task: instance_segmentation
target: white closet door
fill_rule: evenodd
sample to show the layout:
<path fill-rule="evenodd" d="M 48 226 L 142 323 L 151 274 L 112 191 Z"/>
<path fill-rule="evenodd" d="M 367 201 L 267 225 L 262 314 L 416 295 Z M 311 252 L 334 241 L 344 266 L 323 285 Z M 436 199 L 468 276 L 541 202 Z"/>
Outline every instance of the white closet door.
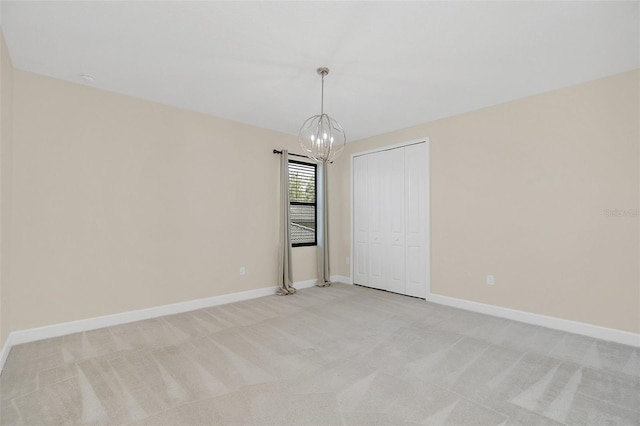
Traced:
<path fill-rule="evenodd" d="M 368 186 L 368 156 L 359 156 L 354 158 L 353 163 L 353 182 L 354 234 L 353 265 L 354 282 L 362 285 L 369 286 L 369 231 Z"/>
<path fill-rule="evenodd" d="M 405 172 L 406 244 L 406 289 L 405 294 L 422 298 L 426 297 L 427 273 L 427 254 L 426 239 L 428 223 L 427 203 L 428 185 L 427 175 L 428 167 L 428 158 L 427 147 L 425 143 L 405 147 Z"/>
<path fill-rule="evenodd" d="M 369 217 L 369 258 L 370 268 L 369 285 L 374 288 L 383 289 L 387 288 L 388 266 L 386 260 L 387 256 L 388 234 L 388 194 L 387 165 L 385 161 L 385 152 L 379 152 L 368 155 L 368 195 Z"/>
<path fill-rule="evenodd" d="M 405 293 L 405 205 L 404 201 L 405 183 L 405 151 L 402 147 L 384 152 L 384 161 L 386 170 L 385 179 L 388 185 L 387 199 L 385 203 L 388 209 L 387 234 L 386 242 L 387 254 L 385 261 L 387 265 L 386 290 L 403 294 Z"/>
<path fill-rule="evenodd" d="M 353 269 L 354 283 L 403 294 L 424 298 L 426 294 L 429 255 L 427 243 L 428 221 L 428 151 L 426 142 L 354 157 L 353 163 L 354 217 L 354 264 Z"/>

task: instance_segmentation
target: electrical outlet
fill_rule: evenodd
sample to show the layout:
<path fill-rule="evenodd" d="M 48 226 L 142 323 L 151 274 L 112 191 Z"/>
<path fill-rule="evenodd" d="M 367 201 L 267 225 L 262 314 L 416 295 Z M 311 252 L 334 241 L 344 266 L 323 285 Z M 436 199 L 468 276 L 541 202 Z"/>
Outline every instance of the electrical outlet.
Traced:
<path fill-rule="evenodd" d="M 495 285 L 495 279 L 494 275 L 487 275 L 486 278 L 486 284 L 489 285 Z"/>
<path fill-rule="evenodd" d="M 240 275 L 245 275 L 246 273 L 246 269 L 243 265 L 242 267 L 240 267 L 239 271 Z"/>

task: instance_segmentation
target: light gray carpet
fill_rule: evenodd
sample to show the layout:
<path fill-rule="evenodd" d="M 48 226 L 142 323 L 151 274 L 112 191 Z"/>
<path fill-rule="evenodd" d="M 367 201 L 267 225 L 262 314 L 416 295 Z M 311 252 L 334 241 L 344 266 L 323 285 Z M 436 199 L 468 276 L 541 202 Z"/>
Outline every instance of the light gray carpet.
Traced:
<path fill-rule="evenodd" d="M 640 424 L 640 350 L 629 347 L 428 303 L 422 300 L 359 287 L 336 284 L 328 288 L 310 288 L 286 297 L 274 296 L 16 346 L 12 349 L 0 380 L 1 424 L 139 424 L 158 425 L 233 424 L 282 425 L 449 424 L 453 425 L 548 424 Z"/>

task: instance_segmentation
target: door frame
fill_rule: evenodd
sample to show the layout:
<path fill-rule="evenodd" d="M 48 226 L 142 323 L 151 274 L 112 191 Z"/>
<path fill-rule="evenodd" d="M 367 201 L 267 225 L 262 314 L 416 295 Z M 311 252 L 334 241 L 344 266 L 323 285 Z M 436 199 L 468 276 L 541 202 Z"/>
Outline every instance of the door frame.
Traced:
<path fill-rule="evenodd" d="M 425 294 L 425 300 L 428 300 L 431 294 L 431 224 L 430 181 L 431 162 L 430 159 L 430 141 L 429 137 L 424 137 L 413 140 L 384 146 L 368 150 L 352 153 L 350 157 L 350 228 L 350 268 L 351 282 L 355 284 L 354 279 L 355 275 L 354 270 L 355 266 L 354 259 L 354 241 L 355 237 L 354 220 L 354 158 L 373 153 L 391 150 L 422 143 L 426 143 L 427 167 L 425 175 L 425 187 L 427 190 L 425 216 L 424 218 L 426 226 L 425 244 L 426 260 L 426 274 L 425 281 L 426 285 Z"/>

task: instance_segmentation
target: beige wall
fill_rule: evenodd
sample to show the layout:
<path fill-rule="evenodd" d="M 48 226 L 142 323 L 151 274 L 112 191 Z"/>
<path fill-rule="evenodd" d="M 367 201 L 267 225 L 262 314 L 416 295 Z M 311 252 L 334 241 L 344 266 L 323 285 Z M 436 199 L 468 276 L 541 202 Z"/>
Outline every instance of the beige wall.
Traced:
<path fill-rule="evenodd" d="M 351 275 L 344 259 L 350 255 L 350 154 L 426 136 L 431 139 L 431 279 L 433 293 L 634 332 L 640 332 L 640 263 L 638 217 L 606 217 L 605 210 L 636 210 L 639 205 L 639 74 L 637 70 L 351 143 L 334 167 L 331 204 L 334 227 L 332 231 L 334 274 Z M 496 286 L 485 285 L 486 274 L 495 274 Z"/>
<path fill-rule="evenodd" d="M 3 46 L 2 89 L 2 281 L 0 287 L 1 341 L 12 331 L 275 285 L 277 234 L 278 157 L 270 152 L 276 146 L 298 151 L 294 137 L 11 69 Z M 640 208 L 638 70 L 348 144 L 345 154 L 330 167 L 332 274 L 350 276 L 350 154 L 425 136 L 431 139 L 432 289 L 434 293 L 625 330 L 640 332 L 640 265 L 638 217 L 605 217 L 605 210 Z M 314 247 L 294 248 L 295 278 L 298 282 L 315 276 Z M 10 281 L 5 280 L 6 221 L 11 217 L 12 256 Z M 496 286 L 488 287 L 484 282 L 486 273 L 496 275 Z M 240 265 L 248 268 L 245 276 L 238 275 Z"/>
<path fill-rule="evenodd" d="M 9 332 L 8 306 L 9 292 L 9 248 L 10 236 L 9 229 L 10 223 L 11 191 L 11 157 L 13 110 L 13 68 L 3 35 L 0 29 L 0 349 L 4 344 Z"/>
<path fill-rule="evenodd" d="M 11 303 L 9 309 L 12 331 L 276 285 L 279 156 L 272 154 L 272 148 L 298 149 L 295 137 L 15 70 L 13 182 L 13 259 Z M 315 253 L 312 248 L 295 248 L 295 281 L 309 280 L 315 277 Z M 239 267 L 246 266 L 246 276 L 239 276 Z"/>

